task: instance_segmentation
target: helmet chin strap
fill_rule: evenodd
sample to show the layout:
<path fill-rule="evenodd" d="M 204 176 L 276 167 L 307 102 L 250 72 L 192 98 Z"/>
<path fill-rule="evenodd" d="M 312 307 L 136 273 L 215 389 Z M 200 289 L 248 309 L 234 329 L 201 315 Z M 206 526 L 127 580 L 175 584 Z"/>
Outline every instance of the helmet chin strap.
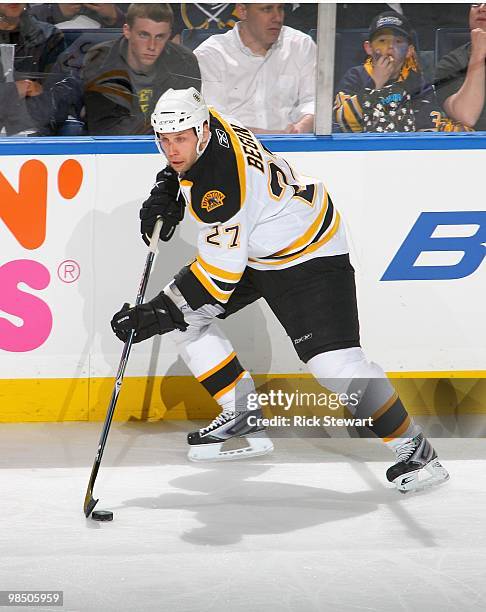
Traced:
<path fill-rule="evenodd" d="M 199 135 L 196 147 L 196 158 L 197 160 L 201 156 L 208 145 L 210 141 L 211 137 L 211 132 L 209 132 L 207 142 L 202 147 L 203 143 L 202 144 L 203 136 L 203 132 Z"/>
<path fill-rule="evenodd" d="M 155 139 L 156 145 L 159 151 L 159 153 L 165 157 L 165 152 L 164 152 L 159 139 L 158 133 L 155 132 Z"/>

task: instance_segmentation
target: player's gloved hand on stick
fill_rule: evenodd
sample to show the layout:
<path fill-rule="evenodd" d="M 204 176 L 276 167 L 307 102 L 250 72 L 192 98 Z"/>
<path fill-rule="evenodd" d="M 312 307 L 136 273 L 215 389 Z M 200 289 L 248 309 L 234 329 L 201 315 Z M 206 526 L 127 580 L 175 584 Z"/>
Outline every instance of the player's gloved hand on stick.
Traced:
<path fill-rule="evenodd" d="M 111 321 L 111 326 L 116 336 L 125 343 L 130 335 L 131 330 L 135 330 L 133 343 L 138 343 L 151 337 L 157 334 L 163 334 L 171 331 L 177 329 L 185 331 L 187 327 L 182 313 L 176 305 L 162 292 L 147 303 L 135 306 L 131 306 L 126 302 L 114 316 Z"/>
<path fill-rule="evenodd" d="M 160 232 L 160 239 L 167 242 L 173 235 L 177 226 L 184 216 L 185 204 L 182 196 L 178 197 L 179 191 L 179 183 L 176 172 L 168 166 L 158 173 L 156 178 L 156 182 L 151 191 L 149 198 L 143 203 L 140 211 L 141 227 L 141 232 L 144 242 L 149 245 L 153 230 L 158 217 L 163 218 L 163 225 Z"/>

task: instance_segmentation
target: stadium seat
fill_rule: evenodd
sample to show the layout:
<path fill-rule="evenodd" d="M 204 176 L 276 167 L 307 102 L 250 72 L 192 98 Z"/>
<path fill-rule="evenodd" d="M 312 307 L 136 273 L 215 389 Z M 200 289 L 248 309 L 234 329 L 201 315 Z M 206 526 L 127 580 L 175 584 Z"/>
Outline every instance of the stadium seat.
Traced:
<path fill-rule="evenodd" d="M 64 52 L 59 56 L 52 70 L 53 72 L 57 72 L 65 76 L 72 76 L 79 77 L 86 53 L 93 45 L 119 38 L 122 34 L 122 30 L 118 28 L 103 29 L 104 28 L 89 30 L 64 30 L 64 33 L 68 32 L 73 35 L 76 33 L 75 37 Z"/>
<path fill-rule="evenodd" d="M 334 85 L 336 86 L 348 69 L 356 65 L 363 63 L 366 58 L 366 55 L 363 49 L 363 43 L 368 37 L 368 29 L 342 29 L 336 31 L 335 46 L 335 60 Z M 317 43 L 317 29 L 310 29 L 307 34 Z"/>
<path fill-rule="evenodd" d="M 368 39 L 369 34 L 367 29 L 342 29 L 336 31 L 335 62 L 334 82 L 336 87 L 348 69 L 352 67 L 363 63 L 367 57 L 363 47 L 364 41 Z"/>
<path fill-rule="evenodd" d="M 465 44 L 470 41 L 470 32 L 468 28 L 437 28 L 435 36 L 435 65 L 437 65 L 441 58 L 448 54 L 452 50 Z"/>
<path fill-rule="evenodd" d="M 186 29 L 182 30 L 181 35 L 181 44 L 192 51 L 200 45 L 204 41 L 208 38 L 215 34 L 223 34 L 230 29 L 211 29 L 195 28 L 193 29 Z"/>
<path fill-rule="evenodd" d="M 59 55 L 50 73 L 51 78 L 59 80 L 69 77 L 75 78 L 75 82 L 80 83 L 81 77 L 81 72 L 86 53 L 93 45 L 119 38 L 122 34 L 122 29 L 118 28 L 100 28 L 98 29 L 81 29 L 63 30 L 68 46 L 66 50 Z M 86 127 L 83 121 L 78 117 L 73 116 L 65 121 L 65 123 L 58 128 L 57 134 L 63 136 L 76 136 L 86 134 Z M 79 103 L 82 105 L 82 98 Z"/>
<path fill-rule="evenodd" d="M 92 41 L 91 45 L 97 44 L 101 42 L 118 38 L 123 32 L 121 28 L 109 28 L 83 29 L 78 28 L 74 29 L 66 29 L 62 30 L 66 43 L 66 47 L 68 47 L 77 39 L 82 35 L 85 40 Z"/>

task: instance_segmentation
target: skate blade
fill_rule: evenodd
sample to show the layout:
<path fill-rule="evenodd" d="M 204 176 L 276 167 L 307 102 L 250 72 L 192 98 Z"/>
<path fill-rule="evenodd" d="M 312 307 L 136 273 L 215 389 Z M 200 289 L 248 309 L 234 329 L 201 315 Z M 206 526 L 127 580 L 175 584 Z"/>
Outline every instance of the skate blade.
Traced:
<path fill-rule="evenodd" d="M 400 493 L 406 494 L 406 493 L 422 491 L 445 482 L 450 478 L 449 473 L 436 458 L 422 469 L 404 474 L 393 481 Z"/>
<path fill-rule="evenodd" d="M 188 453 L 188 460 L 195 462 L 213 462 L 235 460 L 260 456 L 270 453 L 274 447 L 272 442 L 263 431 L 252 435 L 248 439 L 249 445 L 245 447 L 232 450 L 221 451 L 223 443 L 208 444 L 191 446 Z"/>

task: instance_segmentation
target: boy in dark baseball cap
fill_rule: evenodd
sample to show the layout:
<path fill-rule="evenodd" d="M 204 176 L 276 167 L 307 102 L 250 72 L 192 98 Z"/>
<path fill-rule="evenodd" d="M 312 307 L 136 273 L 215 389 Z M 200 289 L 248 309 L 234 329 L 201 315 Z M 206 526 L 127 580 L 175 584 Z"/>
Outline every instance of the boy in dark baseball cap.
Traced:
<path fill-rule="evenodd" d="M 405 17 L 394 11 L 389 11 L 380 14 L 373 19 L 369 31 L 369 40 L 364 43 L 364 49 L 370 57 L 367 63 L 372 69 L 370 75 L 375 83 L 376 89 L 379 89 L 389 82 L 407 78 L 411 70 L 418 72 L 415 50 L 413 43 L 413 29 Z"/>
<path fill-rule="evenodd" d="M 370 25 L 369 40 L 364 42 L 364 49 L 369 56 L 363 65 L 353 67 L 347 71 L 339 84 L 335 98 L 334 109 L 335 131 L 352 132 L 402 132 L 427 131 L 463 131 L 465 126 L 452 124 L 445 116 L 438 103 L 432 85 L 426 82 L 420 68 L 414 44 L 414 31 L 409 21 L 402 15 L 394 11 L 386 11 L 376 16 Z"/>
<path fill-rule="evenodd" d="M 412 43 L 413 29 L 410 23 L 406 17 L 394 11 L 388 11 L 380 14 L 375 17 L 370 24 L 369 33 L 370 40 L 372 40 L 377 33 L 385 29 L 391 30 L 397 34 L 405 37 Z"/>

